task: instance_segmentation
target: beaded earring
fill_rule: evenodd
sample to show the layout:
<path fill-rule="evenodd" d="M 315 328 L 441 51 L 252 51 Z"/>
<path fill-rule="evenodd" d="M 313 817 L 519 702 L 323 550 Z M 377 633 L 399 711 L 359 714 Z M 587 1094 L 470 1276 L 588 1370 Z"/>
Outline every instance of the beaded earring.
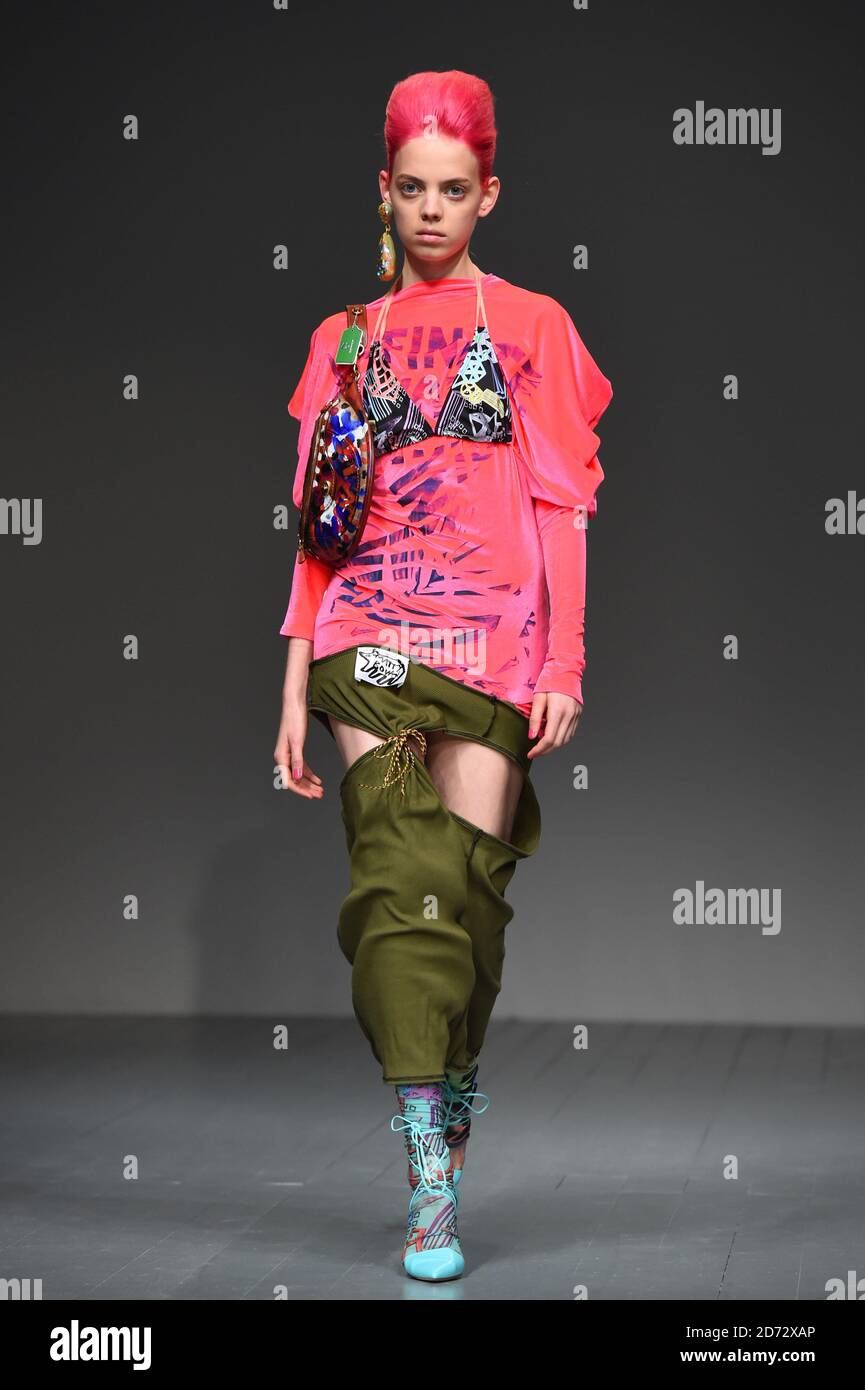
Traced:
<path fill-rule="evenodd" d="M 392 211 L 392 205 L 387 201 L 382 201 L 378 207 L 378 212 L 385 228 L 379 240 L 378 255 L 377 277 L 383 281 L 389 281 L 394 278 L 396 265 L 396 254 L 394 242 L 390 231 Z"/>

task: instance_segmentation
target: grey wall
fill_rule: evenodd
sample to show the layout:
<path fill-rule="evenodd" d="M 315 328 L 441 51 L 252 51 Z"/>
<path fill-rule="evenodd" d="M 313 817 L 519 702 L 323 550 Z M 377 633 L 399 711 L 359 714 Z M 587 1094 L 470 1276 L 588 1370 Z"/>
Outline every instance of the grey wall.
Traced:
<path fill-rule="evenodd" d="M 42 543 L 1 535 L 5 817 L 0 1005 L 5 1011 L 350 1013 L 349 971 L 335 940 L 336 913 L 347 882 L 335 746 L 315 724 L 307 750 L 328 789 L 320 805 L 274 790 L 272 758 L 286 646 L 278 632 L 289 593 L 294 533 L 273 529 L 273 508 L 289 504 L 298 426 L 284 412 L 315 323 L 350 299 L 374 298 L 380 128 L 392 82 L 419 68 L 464 67 L 488 78 L 498 97 L 502 199 L 472 244 L 479 265 L 565 304 L 616 393 L 601 427 L 605 477 L 589 539 L 586 709 L 575 741 L 535 766 L 545 825 L 541 849 L 514 876 L 506 981 L 496 1017 L 862 1023 L 862 536 L 825 534 L 826 499 L 865 489 L 860 437 L 862 300 L 859 57 L 853 4 L 593 3 L 585 13 L 556 2 L 517 7 L 437 3 L 433 22 L 412 8 L 375 15 L 356 6 L 173 4 L 95 13 L 51 5 L 23 15 L 6 50 L 7 202 L 3 495 L 43 499 Z M 782 108 L 782 148 L 674 145 L 673 110 L 696 104 Z M 710 887 L 781 889 L 782 927 L 675 925 L 672 894 L 700 880 Z M 121 399 L 124 374 L 139 374 L 140 400 Z M 273 269 L 272 247 L 292 247 L 291 270 Z M 589 245 L 589 270 L 572 270 L 571 247 Z M 140 117 L 139 141 L 120 138 L 127 113 Z M 722 399 L 724 374 L 738 374 L 739 401 Z M 140 920 L 124 921 L 123 896 L 139 895 Z M 138 635 L 140 659 L 123 660 L 124 635 Z M 723 659 L 724 635 L 739 636 L 739 660 Z M 575 764 L 588 766 L 588 790 L 571 788 Z"/>

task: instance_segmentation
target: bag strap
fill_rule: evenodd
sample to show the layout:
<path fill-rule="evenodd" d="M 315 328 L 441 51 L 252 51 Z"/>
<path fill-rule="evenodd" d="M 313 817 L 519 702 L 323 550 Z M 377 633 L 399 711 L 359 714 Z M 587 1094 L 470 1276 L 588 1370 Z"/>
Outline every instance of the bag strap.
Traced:
<path fill-rule="evenodd" d="M 368 331 L 366 307 L 366 303 L 346 304 L 347 325 L 350 327 L 356 324 L 361 328 L 363 339 L 358 352 L 358 359 L 368 348 Z"/>

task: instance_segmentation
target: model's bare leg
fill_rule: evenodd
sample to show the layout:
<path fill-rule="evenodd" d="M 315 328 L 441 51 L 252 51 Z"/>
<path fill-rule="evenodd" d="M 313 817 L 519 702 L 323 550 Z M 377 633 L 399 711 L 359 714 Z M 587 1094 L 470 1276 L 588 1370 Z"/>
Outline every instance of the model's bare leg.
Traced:
<path fill-rule="evenodd" d="M 347 768 L 366 752 L 378 744 L 384 743 L 384 739 L 368 731 L 346 723 L 328 714 L 328 719 L 344 763 Z"/>
<path fill-rule="evenodd" d="M 426 766 L 444 804 L 452 811 L 484 830 L 506 840 L 510 835 L 523 781 L 523 771 L 505 754 L 473 740 L 457 737 L 442 731 L 426 733 L 427 749 Z M 385 741 L 382 737 L 327 715 L 345 767 L 349 767 L 368 750 Z"/>
<path fill-rule="evenodd" d="M 350 767 L 367 751 L 385 742 L 384 738 L 340 720 L 328 713 L 328 719 L 346 768 Z M 415 736 L 411 735 L 409 741 L 412 753 L 420 762 L 424 761 L 421 745 Z"/>
<path fill-rule="evenodd" d="M 448 809 L 486 831 L 503 839 L 509 838 L 524 779 L 522 769 L 510 758 L 498 750 L 470 739 L 455 736 L 442 731 L 436 731 L 426 735 L 428 747 L 426 765 L 434 784 Z"/>

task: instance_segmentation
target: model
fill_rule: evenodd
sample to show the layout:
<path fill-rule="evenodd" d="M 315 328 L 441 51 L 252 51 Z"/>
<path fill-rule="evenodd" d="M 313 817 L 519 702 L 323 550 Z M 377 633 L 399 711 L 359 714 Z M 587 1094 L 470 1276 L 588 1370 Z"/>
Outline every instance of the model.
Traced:
<path fill-rule="evenodd" d="M 378 176 L 385 217 L 392 215 L 404 252 L 401 272 L 386 294 L 366 305 L 371 338 L 361 364 L 364 409 L 373 431 L 376 470 L 369 512 L 357 550 L 335 569 L 309 554 L 296 564 L 282 633 L 289 640 L 282 715 L 274 756 L 296 794 L 313 800 L 325 792 L 304 754 L 310 710 L 336 740 L 346 771 L 339 788 L 352 884 L 339 913 L 338 943 L 351 965 L 354 1014 L 399 1104 L 390 1124 L 404 1135 L 411 1192 L 402 1267 L 413 1277 L 430 1280 L 455 1278 L 464 1270 L 456 1210 L 472 1117 L 490 1102 L 477 1088 L 478 1059 L 502 978 L 506 928 L 514 912 L 503 896 L 517 864 L 538 847 L 542 820 L 530 777 L 533 760 L 571 741 L 582 713 L 587 518 L 596 512 L 595 492 L 603 477 L 594 428 L 613 393 L 560 303 L 478 268 L 468 249 L 477 220 L 493 213 L 501 188 L 492 170 L 496 144 L 493 95 L 482 78 L 456 71 L 415 74 L 396 85 L 388 103 L 384 128 L 387 165 Z M 301 423 L 293 500 L 299 508 L 314 421 L 334 389 L 334 354 L 346 321 L 343 307 L 314 329 L 306 365 L 287 409 Z M 380 279 L 393 274 L 386 255 L 379 262 Z"/>

